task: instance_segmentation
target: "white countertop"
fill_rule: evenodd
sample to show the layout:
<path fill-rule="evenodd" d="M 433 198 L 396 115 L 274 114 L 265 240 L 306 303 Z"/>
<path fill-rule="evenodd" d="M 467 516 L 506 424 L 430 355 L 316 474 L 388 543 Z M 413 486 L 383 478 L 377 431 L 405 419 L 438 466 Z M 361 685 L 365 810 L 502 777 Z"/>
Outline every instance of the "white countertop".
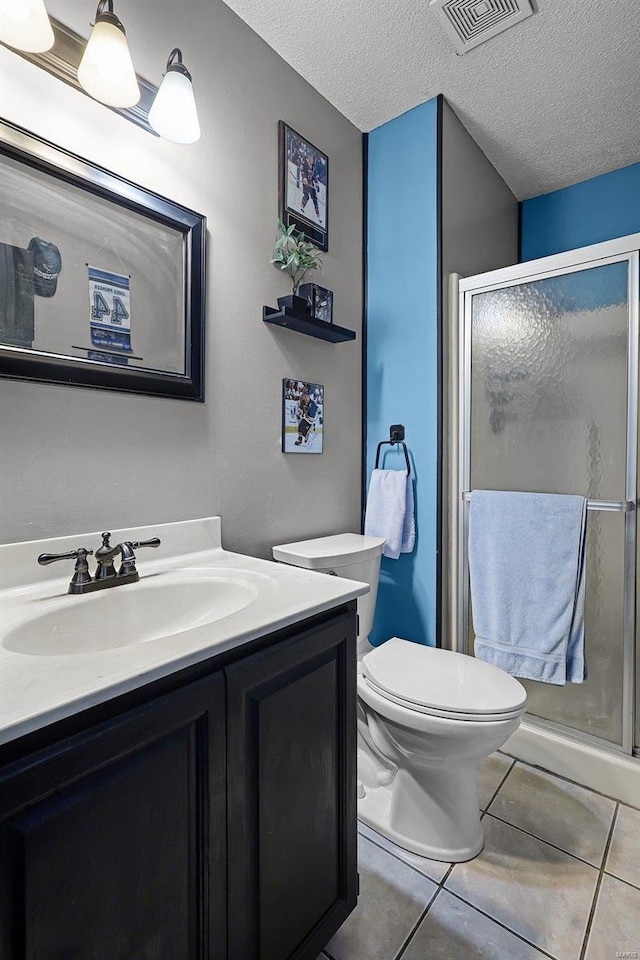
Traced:
<path fill-rule="evenodd" d="M 102 543 L 98 533 L 0 546 L 0 745 L 181 669 L 368 593 L 368 585 L 222 550 L 220 518 L 209 518 L 112 532 L 112 544 L 158 536 L 163 544 L 155 551 L 141 549 L 136 556 L 141 581 L 78 597 L 66 594 L 74 563 L 66 560 L 41 568 L 36 559 L 41 552 L 66 552 L 82 546 L 95 549 Z M 252 599 L 246 606 L 213 622 L 149 640 L 101 650 L 55 655 L 32 655 L 7 648 L 12 632 L 34 618 L 66 611 L 71 605 L 86 604 L 87 622 L 102 609 L 113 609 L 99 606 L 101 597 L 127 591 L 126 604 L 133 604 L 135 591 L 146 578 L 170 576 L 176 571 L 189 576 L 218 578 L 221 584 L 239 579 L 252 586 Z M 88 647 L 92 635 L 88 628 Z"/>

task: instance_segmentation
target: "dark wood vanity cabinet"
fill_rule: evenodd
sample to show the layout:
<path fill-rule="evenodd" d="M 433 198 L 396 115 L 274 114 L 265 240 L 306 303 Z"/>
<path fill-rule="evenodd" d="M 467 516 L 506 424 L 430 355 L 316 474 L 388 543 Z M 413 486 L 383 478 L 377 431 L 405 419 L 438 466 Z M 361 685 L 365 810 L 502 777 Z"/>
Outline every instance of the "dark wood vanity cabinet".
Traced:
<path fill-rule="evenodd" d="M 70 738 L 7 768 L 0 776 L 0 957 L 4 960 L 188 960 L 198 957 L 224 958 L 226 917 L 225 722 L 224 675 L 221 671 Z"/>
<path fill-rule="evenodd" d="M 112 701 L 114 714 L 0 767 L 0 960 L 313 960 L 356 904 L 355 687 L 355 613 L 351 604 L 284 632 L 201 665 L 174 689 L 151 685 L 146 702 Z"/>
<path fill-rule="evenodd" d="M 244 659 L 227 669 L 228 765 L 228 854 L 229 960 L 314 960 L 355 906 L 357 897 L 356 835 L 356 705 L 355 620 L 343 617 Z"/>

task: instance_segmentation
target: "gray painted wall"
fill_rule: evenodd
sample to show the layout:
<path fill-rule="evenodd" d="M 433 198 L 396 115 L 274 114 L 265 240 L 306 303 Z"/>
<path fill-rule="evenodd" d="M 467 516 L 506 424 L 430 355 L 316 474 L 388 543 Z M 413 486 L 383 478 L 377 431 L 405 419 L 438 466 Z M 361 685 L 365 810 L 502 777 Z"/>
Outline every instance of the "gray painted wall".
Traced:
<path fill-rule="evenodd" d="M 360 529 L 362 174 L 360 133 L 218 0 L 190 0 L 189 4 L 118 1 L 117 13 L 124 22 L 137 71 L 158 85 L 170 50 L 178 44 L 193 75 L 203 134 L 200 143 L 184 147 L 159 140 L 0 47 L 0 111 L 6 119 L 208 216 L 207 402 L 203 405 L 76 388 L 0 380 L 0 542 L 221 514 L 225 547 L 268 557 L 272 544 L 306 536 Z M 261 323 L 261 308 L 288 291 L 285 279 L 269 264 L 277 217 L 277 120 L 284 119 L 330 156 L 330 247 L 321 281 L 335 291 L 335 321 L 358 331 L 357 341 L 335 346 Z M 325 453 L 320 456 L 283 455 L 280 450 L 281 380 L 288 375 L 326 385 Z M 49 0 L 48 12 L 86 36 L 94 8 L 73 0 Z"/>
<path fill-rule="evenodd" d="M 441 558 L 442 580 L 442 642 L 445 647 L 456 641 L 451 634 L 457 593 L 456 570 L 449 558 L 457 555 L 455 540 L 458 504 L 450 496 L 451 481 L 457 468 L 458 437 L 456 431 L 456 416 L 458 381 L 457 352 L 458 346 L 455 305 L 450 303 L 450 275 L 470 276 L 518 262 L 518 202 L 504 181 L 445 100 L 443 104 L 442 127 L 442 324 L 442 360 L 444 377 L 443 416 L 442 539 Z"/>
<path fill-rule="evenodd" d="M 461 122 L 445 99 L 443 106 L 442 151 L 442 269 L 444 278 L 454 271 L 462 276 L 473 275 L 518 262 L 518 202 L 505 182 Z"/>

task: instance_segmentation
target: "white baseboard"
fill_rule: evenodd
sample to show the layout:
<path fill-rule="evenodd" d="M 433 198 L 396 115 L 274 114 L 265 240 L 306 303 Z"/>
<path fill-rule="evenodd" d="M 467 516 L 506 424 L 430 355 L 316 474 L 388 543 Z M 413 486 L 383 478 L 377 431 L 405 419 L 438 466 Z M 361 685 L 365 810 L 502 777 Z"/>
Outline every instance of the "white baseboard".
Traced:
<path fill-rule="evenodd" d="M 606 752 L 588 744 L 572 740 L 557 733 L 534 725 L 525 720 L 505 744 L 502 751 L 528 763 L 536 765 L 632 806 L 640 806 L 640 759 Z"/>

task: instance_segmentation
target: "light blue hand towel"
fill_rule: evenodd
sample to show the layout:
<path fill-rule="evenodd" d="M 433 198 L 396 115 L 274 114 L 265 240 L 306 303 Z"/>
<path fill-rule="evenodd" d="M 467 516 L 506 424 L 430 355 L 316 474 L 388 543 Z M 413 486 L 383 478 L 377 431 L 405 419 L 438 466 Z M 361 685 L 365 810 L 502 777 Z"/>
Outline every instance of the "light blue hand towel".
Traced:
<path fill-rule="evenodd" d="M 561 685 L 568 681 L 579 683 L 585 680 L 584 632 L 586 498 L 575 496 L 476 490 L 472 492 L 469 519 L 469 564 L 476 655 L 515 676 Z"/>
<path fill-rule="evenodd" d="M 382 537 L 386 540 L 383 555 L 392 559 L 398 559 L 402 548 L 407 502 L 407 473 L 404 471 L 373 469 L 371 476 L 367 500 L 365 519 L 365 535 Z"/>

